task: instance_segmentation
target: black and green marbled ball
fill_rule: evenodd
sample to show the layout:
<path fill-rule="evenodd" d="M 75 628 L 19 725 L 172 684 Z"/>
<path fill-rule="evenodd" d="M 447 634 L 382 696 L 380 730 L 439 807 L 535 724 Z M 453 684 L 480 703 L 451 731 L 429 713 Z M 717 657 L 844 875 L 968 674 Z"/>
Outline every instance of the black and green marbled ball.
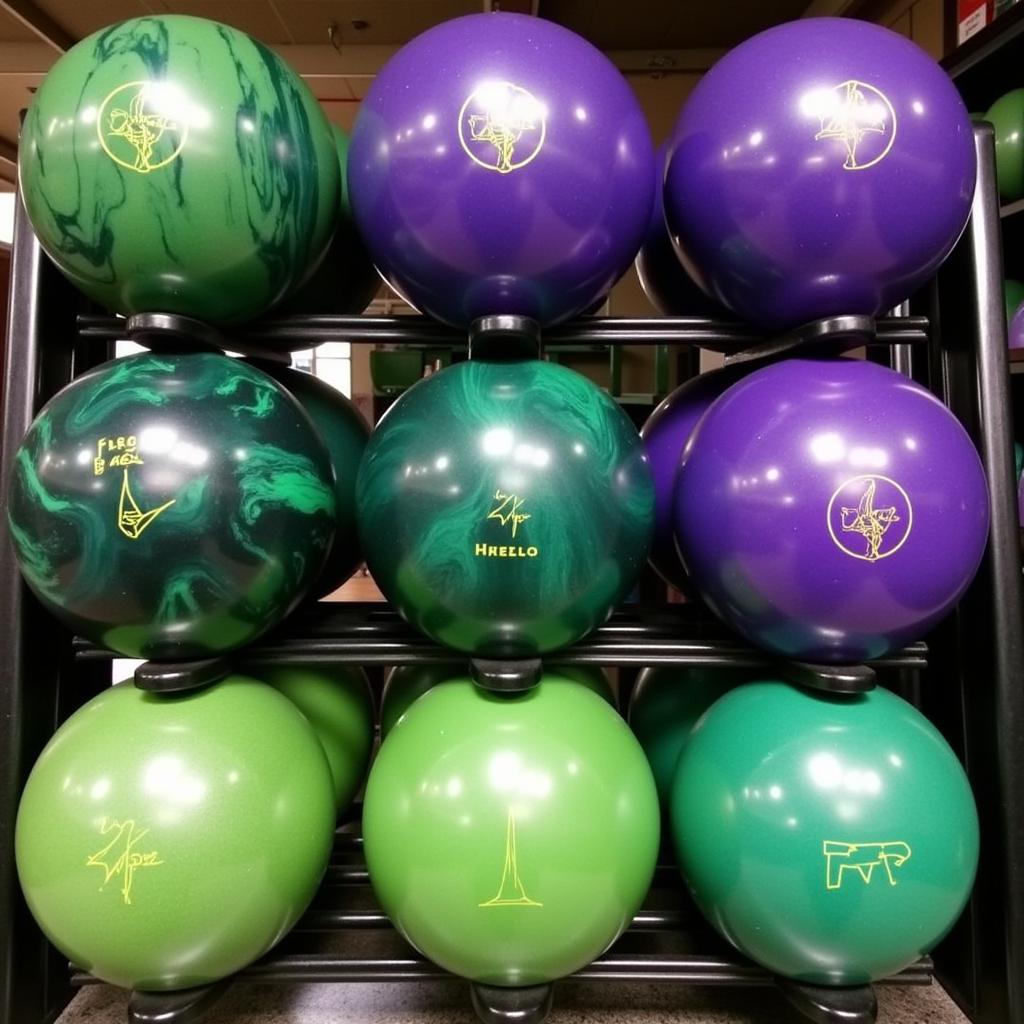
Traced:
<path fill-rule="evenodd" d="M 404 617 L 439 642 L 476 656 L 530 657 L 566 646 L 595 628 L 631 590 L 646 558 L 652 529 L 653 487 L 643 447 L 633 424 L 612 399 L 581 375 L 555 364 L 535 360 L 510 363 L 466 362 L 451 367 L 415 385 L 384 417 L 371 438 L 360 467 L 356 491 L 362 547 L 374 579 Z"/>
<path fill-rule="evenodd" d="M 296 401 L 264 373 L 237 360 L 214 354 L 161 355 L 146 353 L 108 362 L 72 382 L 42 409 L 19 448 L 8 487 L 8 518 L 17 559 L 26 581 L 45 606 L 80 635 L 128 656 L 166 660 L 200 658 L 243 647 L 277 622 L 299 602 L 320 573 L 334 536 L 336 513 L 332 471 L 325 447 Z"/>
<path fill-rule="evenodd" d="M 48 72 L 27 113 L 19 149 L 19 172 L 26 209 L 43 249 L 86 295 L 116 312 L 174 312 L 222 325 L 242 321 L 273 305 L 301 283 L 328 247 L 337 219 L 342 190 L 338 158 L 328 122 L 309 89 L 279 56 L 246 34 L 211 20 L 180 15 L 133 18 L 92 34 L 64 54 Z"/>

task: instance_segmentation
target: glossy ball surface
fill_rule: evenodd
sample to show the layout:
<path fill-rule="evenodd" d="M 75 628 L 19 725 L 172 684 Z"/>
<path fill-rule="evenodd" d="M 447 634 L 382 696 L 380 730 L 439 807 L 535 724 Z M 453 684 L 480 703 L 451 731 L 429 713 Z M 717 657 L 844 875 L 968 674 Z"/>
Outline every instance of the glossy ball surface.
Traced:
<path fill-rule="evenodd" d="M 347 168 L 350 139 L 342 129 L 332 124 L 331 128 L 340 165 L 341 179 L 341 199 L 332 239 L 325 255 L 302 286 L 274 310 L 276 315 L 299 314 L 353 315 L 364 312 L 381 287 L 381 278 L 374 265 L 354 221 L 349 197 Z M 287 345 L 291 348 L 305 346 L 305 341 Z"/>
<path fill-rule="evenodd" d="M 662 808 L 668 807 L 674 773 L 682 749 L 699 719 L 718 698 L 752 677 L 749 670 L 717 669 L 698 666 L 688 667 L 666 665 L 644 668 L 637 679 L 630 697 L 627 720 L 649 760 Z"/>
<path fill-rule="evenodd" d="M 984 115 L 984 119 L 992 123 L 995 131 L 996 169 L 1000 197 L 1005 204 L 1024 197 L 1024 89 L 1017 88 L 998 98 Z"/>
<path fill-rule="evenodd" d="M 894 974 L 930 951 L 956 921 L 970 894 L 978 859 L 979 837 L 977 814 L 966 775 L 952 750 L 930 722 L 903 700 L 880 688 L 851 699 L 801 691 L 779 681 L 743 685 L 720 699 L 700 721 L 680 755 L 671 798 L 673 836 L 681 869 L 705 917 L 736 947 L 773 972 L 815 984 L 856 986 Z"/>
<path fill-rule="evenodd" d="M 181 989 L 206 984 L 235 972 L 265 953 L 288 932 L 310 901 L 325 871 L 332 846 L 335 817 L 331 778 L 324 754 L 308 722 L 283 696 L 257 681 L 237 675 L 208 688 L 175 698 L 146 694 L 127 683 L 108 689 L 72 716 L 48 743 L 32 771 L 21 799 L 14 838 L 19 877 L 28 905 L 43 931 L 66 957 L 108 983 L 145 990 Z"/>
<path fill-rule="evenodd" d="M 989 524 L 988 488 L 980 459 L 963 426 L 935 396 L 903 376 L 873 363 L 852 359 L 790 359 L 754 372 L 734 386 L 707 411 L 692 439 L 679 473 L 674 512 L 678 546 L 696 589 L 722 619 L 756 645 L 797 660 L 854 663 L 879 656 L 919 639 L 951 610 L 973 578 L 985 549 Z"/>
<path fill-rule="evenodd" d="M 19 145 L 19 171 L 26 208 L 42 247 L 82 292 L 114 312 L 174 312 L 218 324 L 236 323 L 260 313 L 300 283 L 326 249 L 336 220 L 340 193 L 338 163 L 327 120 L 306 84 L 275 53 L 248 35 L 213 21 L 179 14 L 129 19 L 92 34 L 64 54 L 48 72 L 29 109 Z"/>
<path fill-rule="evenodd" d="M 747 372 L 741 367 L 724 367 L 697 376 L 683 383 L 655 408 L 640 431 L 648 457 L 655 489 L 654 529 L 649 560 L 651 565 L 666 583 L 682 592 L 691 592 L 686 571 L 678 552 L 674 535 L 673 506 L 678 474 L 685 448 L 701 418 L 715 400 Z"/>
<path fill-rule="evenodd" d="M 663 184 L 666 159 L 664 144 L 656 152 L 654 164 L 652 209 L 646 234 L 635 262 L 636 271 L 642 288 L 647 298 L 658 312 L 666 316 L 729 317 L 728 311 L 708 296 L 687 272 L 679 258 L 666 225 L 663 200 Z"/>
<path fill-rule="evenodd" d="M 51 612 L 84 637 L 130 657 L 178 661 L 215 655 L 246 645 L 289 613 L 318 577 L 334 536 L 336 506 L 329 456 L 307 417 L 289 394 L 264 373 L 240 361 L 216 354 L 160 355 L 146 353 L 113 360 L 77 378 L 44 406 L 20 445 L 8 487 L 8 520 L 19 566 L 29 586 Z"/>
<path fill-rule="evenodd" d="M 416 700 L 440 682 L 464 675 L 466 670 L 465 663 L 427 664 L 398 666 L 391 670 L 384 684 L 381 705 L 381 735 L 382 741 Z M 615 707 L 615 698 L 604 670 L 594 666 L 580 666 L 550 665 L 549 671 L 563 678 L 583 685 Z"/>
<path fill-rule="evenodd" d="M 785 329 L 826 316 L 851 314 L 878 315 L 904 300 L 933 275 L 960 235 L 970 211 L 976 172 L 971 123 L 963 102 L 948 75 L 914 43 L 881 26 L 846 18 L 808 18 L 767 29 L 731 50 L 699 81 L 684 106 L 669 143 L 664 198 L 667 222 L 681 257 L 707 292 L 742 317 L 771 329 Z"/>
<path fill-rule="evenodd" d="M 603 952 L 629 923 L 650 886 L 659 846 L 659 813 L 655 788 L 643 753 L 621 718 L 601 699 L 581 686 L 548 672 L 535 689 L 515 698 L 481 692 L 466 678 L 441 683 L 419 699 L 393 729 L 372 767 L 364 804 L 365 851 L 373 888 L 396 927 L 418 950 L 449 971 L 475 981 L 504 986 L 536 985 L 573 973 Z"/>
<path fill-rule="evenodd" d="M 357 497 L 362 543 L 370 571 L 381 590 L 407 620 L 440 643 L 470 654 L 495 657 L 530 657 L 568 645 L 602 623 L 614 606 L 629 593 L 647 555 L 654 496 L 643 446 L 630 420 L 611 398 L 578 373 L 548 362 L 487 363 L 474 360 L 456 364 L 416 384 L 389 410 L 372 435 L 359 472 Z"/>
<path fill-rule="evenodd" d="M 276 689 L 293 703 L 312 726 L 327 758 L 333 781 L 336 806 L 339 814 L 348 808 L 363 782 L 369 763 L 374 734 L 374 710 L 369 681 L 363 668 L 348 665 L 288 664 L 271 663 L 252 667 L 252 675 Z"/>
<path fill-rule="evenodd" d="M 358 535 L 355 490 L 359 465 L 371 432 L 368 425 L 349 398 L 335 387 L 307 372 L 266 363 L 260 367 L 285 388 L 300 405 L 316 429 L 328 452 L 332 468 L 336 506 L 336 531 L 327 561 L 311 592 L 313 598 L 326 597 L 348 580 L 363 560 Z"/>
<path fill-rule="evenodd" d="M 635 258 L 650 215 L 653 150 L 642 109 L 623 76 L 603 54 L 579 36 L 547 20 L 513 13 L 486 13 L 457 18 L 434 27 L 401 48 L 376 77 L 359 109 L 349 157 L 349 182 L 355 218 L 379 269 L 394 289 L 424 313 L 462 328 L 481 316 L 505 313 L 529 316 L 545 326 L 580 313 L 608 291 Z"/>

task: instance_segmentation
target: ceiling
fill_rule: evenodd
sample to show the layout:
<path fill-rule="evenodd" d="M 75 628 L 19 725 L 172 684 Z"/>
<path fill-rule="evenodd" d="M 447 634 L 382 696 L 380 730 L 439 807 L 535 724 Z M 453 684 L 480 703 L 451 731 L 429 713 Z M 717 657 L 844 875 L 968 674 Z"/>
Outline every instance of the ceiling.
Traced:
<path fill-rule="evenodd" d="M 663 133 L 664 110 L 676 110 L 696 78 L 727 48 L 771 24 L 800 16 L 811 2 L 818 14 L 823 3 L 838 14 L 859 0 L 730 0 L 726 3 L 684 3 L 679 0 L 84 0 L 0 0 L 0 190 L 10 187 L 20 111 L 30 102 L 31 94 L 61 51 L 91 32 L 124 18 L 169 12 L 199 15 L 234 25 L 273 46 L 303 75 L 333 122 L 350 130 L 359 104 L 375 74 L 398 46 L 440 21 L 489 8 L 537 13 L 572 29 L 606 51 L 632 83 L 649 114 L 656 139 Z"/>

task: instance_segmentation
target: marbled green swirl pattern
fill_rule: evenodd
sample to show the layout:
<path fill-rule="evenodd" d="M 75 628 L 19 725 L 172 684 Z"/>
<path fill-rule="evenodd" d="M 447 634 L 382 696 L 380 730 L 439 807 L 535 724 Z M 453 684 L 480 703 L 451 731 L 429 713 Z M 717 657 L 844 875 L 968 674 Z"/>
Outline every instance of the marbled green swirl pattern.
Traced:
<path fill-rule="evenodd" d="M 18 450 L 8 492 L 8 515 L 17 558 L 26 580 L 45 605 L 80 634 L 130 656 L 171 659 L 207 656 L 248 643 L 287 614 L 317 578 L 333 539 L 336 506 L 329 456 L 306 416 L 291 397 L 268 376 L 247 364 L 215 354 L 165 355 L 142 354 L 108 363 L 75 380 L 44 407 Z M 144 514 L 162 508 L 131 537 L 120 528 L 124 508 Z M 111 465 L 111 459 L 129 451 L 134 453 L 128 465 Z M 123 502 L 124 478 L 128 479 L 130 500 Z"/>
<path fill-rule="evenodd" d="M 647 555 L 653 515 L 653 489 L 643 447 L 631 422 L 608 396 L 576 372 L 546 362 L 489 363 L 473 361 L 451 367 L 413 387 L 381 421 L 366 450 L 356 486 L 362 544 L 375 580 L 404 616 L 430 636 L 456 649 L 480 655 L 518 657 L 554 650 L 572 642 L 600 624 L 633 585 Z M 477 544 L 506 550 L 505 555 L 477 554 Z"/>
<path fill-rule="evenodd" d="M 297 286 L 324 252 L 334 230 L 340 199 L 340 176 L 334 142 L 326 119 L 306 85 L 276 54 L 242 32 L 203 18 L 169 15 L 128 20 L 87 37 L 62 56 L 47 75 L 27 113 L 19 154 L 22 187 L 28 214 L 44 248 L 74 283 L 93 299 L 119 312 L 161 311 L 190 315 L 215 323 L 238 322 L 259 313 Z M 145 172 L 131 166 L 137 145 L 110 134 L 112 110 L 129 111 L 137 89 L 123 88 L 131 83 L 156 83 L 163 99 L 147 103 L 139 113 L 150 120 L 152 145 Z M 119 164 L 100 143 L 101 135 L 114 153 L 126 160 Z"/>

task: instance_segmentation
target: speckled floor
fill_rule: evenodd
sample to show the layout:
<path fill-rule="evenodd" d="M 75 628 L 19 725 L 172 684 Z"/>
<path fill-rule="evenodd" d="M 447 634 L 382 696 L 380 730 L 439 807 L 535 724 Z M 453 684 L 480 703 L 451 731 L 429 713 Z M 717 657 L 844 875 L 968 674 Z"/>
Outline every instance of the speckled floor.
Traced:
<path fill-rule="evenodd" d="M 476 1024 L 465 985 L 448 981 L 426 983 L 281 986 L 234 986 L 209 1014 L 208 1024 L 379 1024 Z M 807 1024 L 774 990 L 758 989 L 730 991 L 658 984 L 623 984 L 568 982 L 560 984 L 550 1024 L 783 1024 Z M 938 985 L 926 986 L 879 986 L 880 1009 L 879 1024 L 966 1024 L 967 1020 Z M 119 990 L 97 985 L 82 991 L 59 1019 L 58 1024 L 125 1024 L 125 997 Z"/>

